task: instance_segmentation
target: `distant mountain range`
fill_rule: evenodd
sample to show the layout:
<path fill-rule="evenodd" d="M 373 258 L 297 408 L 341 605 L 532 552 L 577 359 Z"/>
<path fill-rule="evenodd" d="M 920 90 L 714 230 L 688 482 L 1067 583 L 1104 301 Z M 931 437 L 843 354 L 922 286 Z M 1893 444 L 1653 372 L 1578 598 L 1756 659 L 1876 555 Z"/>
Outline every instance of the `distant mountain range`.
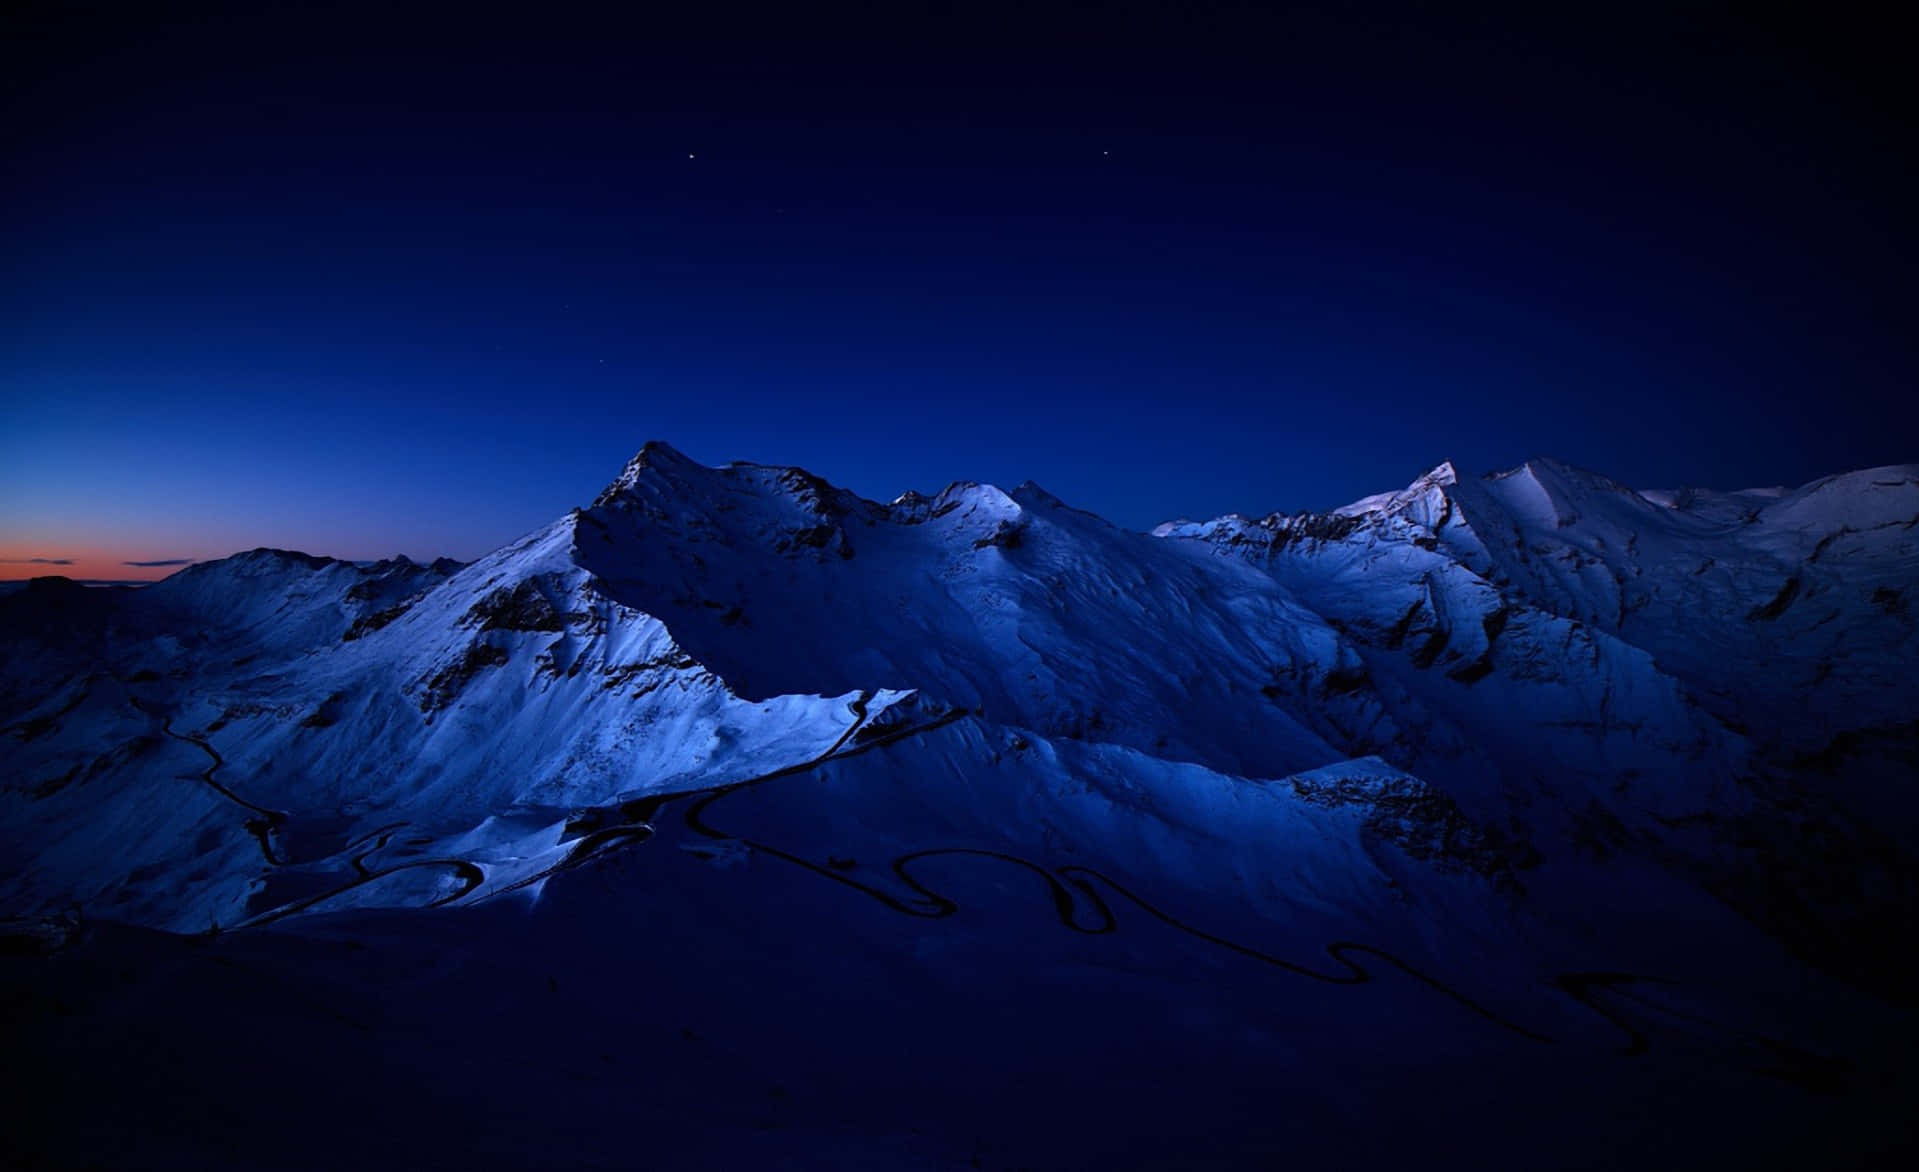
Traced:
<path fill-rule="evenodd" d="M 1643 492 L 1550 460 L 1474 481 L 1443 464 L 1406 487 L 1332 511 L 1120 529 L 1027 483 L 867 501 L 794 467 L 703 466 L 649 443 L 593 503 L 473 563 L 351 562 L 267 549 L 200 564 L 136 592 L 41 579 L 0 596 L 0 828 L 11 991 L 53 1121 L 88 1103 L 125 1103 L 92 1139 L 30 1137 L 39 1161 L 237 1162 L 212 1135 L 308 1125 L 295 1108 L 348 1068 L 386 1098 L 359 1100 L 284 1167 L 353 1160 L 418 1080 L 484 1070 L 484 1091 L 422 1093 L 439 1115 L 386 1154 L 430 1163 L 484 1131 L 501 1163 L 618 1167 L 640 1125 L 648 1166 L 1233 1167 L 1306 1152 L 1364 1160 L 1410 1157 L 1490 1088 L 1512 1106 L 1491 1158 L 1539 1168 L 1741 1150 L 1759 1162 L 1805 1140 L 1843 1163 L 1911 1139 L 1885 1104 L 1911 1092 L 1897 1057 L 1912 1042 L 1910 937 L 1919 835 L 1919 465 L 1850 472 L 1792 490 Z M 212 1031 L 271 1030 L 277 1059 L 173 1043 Z M 77 1000 L 88 1043 L 49 1005 L 116 972 L 147 992 Z M 182 1105 L 163 1088 L 212 1079 L 247 1108 Z M 97 1086 L 99 1056 L 148 1074 Z"/>

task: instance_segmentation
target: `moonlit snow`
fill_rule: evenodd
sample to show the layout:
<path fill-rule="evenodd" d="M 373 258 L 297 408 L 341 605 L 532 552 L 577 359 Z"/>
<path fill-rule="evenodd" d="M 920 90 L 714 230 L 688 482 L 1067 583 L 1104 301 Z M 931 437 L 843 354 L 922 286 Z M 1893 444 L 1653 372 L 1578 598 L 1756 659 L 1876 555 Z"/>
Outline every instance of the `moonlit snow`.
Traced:
<path fill-rule="evenodd" d="M 1909 1139 L 1910 929 L 1919 737 L 1919 466 L 1867 469 L 1786 491 L 1641 490 L 1547 460 L 1478 480 L 1448 466 L 1340 510 L 1117 528 L 1026 483 L 866 501 L 795 468 L 702 465 L 650 443 L 593 503 L 471 564 L 353 563 L 265 549 L 194 567 L 143 590 L 96 590 L 44 578 L 0 596 L 4 966 L 28 1166 L 1264 1167 L 1305 1158 L 1347 1166 L 1447 1152 L 1494 1166 L 1573 1167 L 1700 1161 L 1867 1163 Z"/>

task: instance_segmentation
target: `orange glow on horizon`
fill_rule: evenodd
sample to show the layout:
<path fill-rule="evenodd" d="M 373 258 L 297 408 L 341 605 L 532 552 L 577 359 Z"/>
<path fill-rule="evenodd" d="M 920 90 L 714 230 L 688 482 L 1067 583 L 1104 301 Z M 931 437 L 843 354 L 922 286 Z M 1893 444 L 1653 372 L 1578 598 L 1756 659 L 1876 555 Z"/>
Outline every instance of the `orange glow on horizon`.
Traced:
<path fill-rule="evenodd" d="M 61 576 L 79 580 L 153 582 L 186 568 L 180 564 L 134 566 L 131 562 L 168 560 L 165 555 L 93 549 L 47 549 L 10 543 L 0 544 L 0 581 L 17 581 L 46 576 Z"/>

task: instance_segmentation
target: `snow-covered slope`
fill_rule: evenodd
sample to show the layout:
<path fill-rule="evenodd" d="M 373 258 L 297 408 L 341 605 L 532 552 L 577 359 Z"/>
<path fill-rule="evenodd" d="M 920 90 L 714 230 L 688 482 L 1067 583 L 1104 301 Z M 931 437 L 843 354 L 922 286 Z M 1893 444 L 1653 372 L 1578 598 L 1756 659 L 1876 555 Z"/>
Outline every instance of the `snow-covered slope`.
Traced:
<path fill-rule="evenodd" d="M 1884 980 L 1893 936 L 1919 897 L 1908 861 L 1919 846 L 1919 806 L 1909 781 L 1919 769 L 1919 696 L 1910 667 L 1919 660 L 1919 630 L 1906 601 L 1919 587 L 1919 466 L 1894 466 L 1823 479 L 1798 490 L 1642 492 L 1550 460 L 1470 482 L 1443 464 L 1407 487 L 1329 513 L 1162 525 L 1160 536 L 1261 567 L 1353 638 L 1409 742 L 1387 755 L 1469 800 L 1498 778 L 1501 808 L 1548 854 L 1636 849 L 1678 866 L 1802 951 L 1864 979 Z"/>
<path fill-rule="evenodd" d="M 1062 987 L 1186 998 L 1223 1071 L 1284 1061 L 1284 1043 L 1256 1020 L 1278 977 L 1311 989 L 1382 984 L 1372 1006 L 1442 1051 L 1455 1030 L 1485 1029 L 1505 1047 L 1636 1048 L 1696 1010 L 1687 1060 L 1751 1072 L 1755 1045 L 1804 1082 L 1821 1060 L 1779 1034 L 1833 1044 L 1862 1013 L 1834 977 L 1896 996 L 1908 978 L 1895 941 L 1913 906 L 1919 643 L 1919 467 L 1871 469 L 1785 492 L 1640 492 L 1550 461 L 1474 482 L 1445 464 L 1408 486 L 1332 512 L 1170 523 L 1147 535 L 1121 530 L 1028 484 L 866 501 L 795 468 L 700 465 L 650 443 L 592 504 L 472 564 L 348 563 L 266 549 L 195 567 L 146 590 L 95 591 L 48 579 L 0 597 L 0 719 L 8 759 L 0 797 L 1 911 L 36 948 L 89 937 L 78 925 L 131 924 L 272 951 L 384 912 L 485 956 L 516 935 L 502 909 L 531 910 L 558 955 L 598 955 L 591 888 L 616 907 L 644 900 L 662 916 L 791 913 L 765 932 L 795 934 L 785 978 L 804 988 L 847 979 L 844 957 L 808 943 L 852 930 L 906 1005 L 958 984 L 1001 991 L 1011 1023 L 1062 1011 L 1046 994 L 1022 1002 L 1013 956 L 1035 948 Z M 764 946 L 726 936 L 647 966 L 644 987 L 725 1007 L 731 980 Z M 906 953 L 865 934 L 863 915 L 923 924 Z M 1088 940 L 1064 948 L 1011 941 L 1058 932 Z M 823 1085 L 850 1079 L 865 1055 L 828 1066 Z M 975 1061 L 956 1032 L 942 1061 Z M 1117 954 L 1095 941 L 1145 933 Z M 1669 1000 L 1644 1008 L 1653 973 Z M 618 878 L 641 856 L 647 885 Z"/>

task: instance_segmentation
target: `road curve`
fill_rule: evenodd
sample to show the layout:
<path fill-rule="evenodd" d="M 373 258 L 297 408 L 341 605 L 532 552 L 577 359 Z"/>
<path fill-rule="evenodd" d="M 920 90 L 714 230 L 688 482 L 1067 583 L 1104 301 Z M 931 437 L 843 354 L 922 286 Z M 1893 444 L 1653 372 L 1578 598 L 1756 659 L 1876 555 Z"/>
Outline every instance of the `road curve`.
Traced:
<path fill-rule="evenodd" d="M 130 698 L 129 703 L 144 715 L 159 720 L 162 733 L 172 738 L 196 746 L 210 758 L 210 765 L 198 775 L 200 780 L 227 800 L 254 813 L 256 817 L 247 820 L 243 825 L 256 840 L 267 863 L 274 866 L 284 865 L 284 861 L 275 857 L 271 841 L 271 833 L 284 823 L 288 816 L 285 812 L 270 809 L 249 801 L 217 780 L 214 775 L 225 763 L 223 757 L 202 737 L 177 732 L 172 728 L 171 717 L 150 708 L 137 698 Z"/>
<path fill-rule="evenodd" d="M 276 907 L 236 925 L 236 929 L 259 927 L 297 913 L 392 874 L 412 869 L 431 867 L 448 867 L 459 877 L 461 885 L 458 889 L 419 906 L 427 908 L 443 907 L 464 897 L 484 883 L 486 874 L 479 865 L 464 859 L 446 857 L 411 860 L 373 871 L 365 871 L 350 882 L 338 887 Z"/>

